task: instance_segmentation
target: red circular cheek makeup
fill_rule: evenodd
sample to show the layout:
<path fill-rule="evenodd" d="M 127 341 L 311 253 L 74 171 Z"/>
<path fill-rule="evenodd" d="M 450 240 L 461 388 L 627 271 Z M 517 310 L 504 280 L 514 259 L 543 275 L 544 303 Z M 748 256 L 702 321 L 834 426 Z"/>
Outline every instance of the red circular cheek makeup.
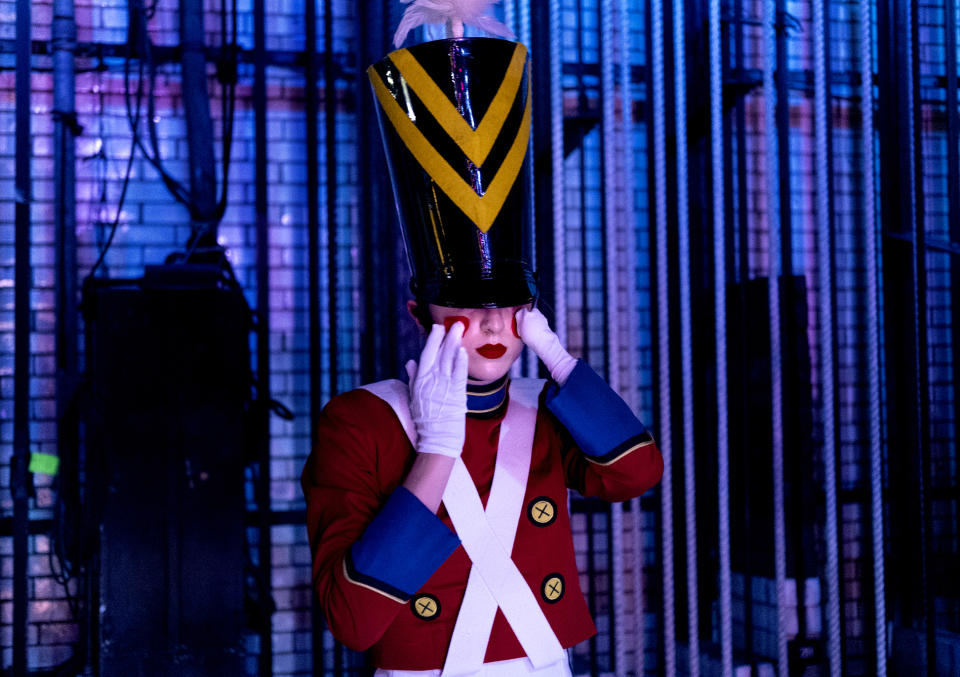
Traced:
<path fill-rule="evenodd" d="M 512 319 L 512 330 L 515 337 L 519 339 L 521 338 L 518 331 L 518 328 L 517 321 L 515 313 Z"/>
<path fill-rule="evenodd" d="M 452 315 L 444 318 L 443 322 L 446 332 L 449 332 L 450 328 L 457 322 L 461 322 L 464 326 L 464 334 L 469 327 L 469 319 L 464 316 Z"/>

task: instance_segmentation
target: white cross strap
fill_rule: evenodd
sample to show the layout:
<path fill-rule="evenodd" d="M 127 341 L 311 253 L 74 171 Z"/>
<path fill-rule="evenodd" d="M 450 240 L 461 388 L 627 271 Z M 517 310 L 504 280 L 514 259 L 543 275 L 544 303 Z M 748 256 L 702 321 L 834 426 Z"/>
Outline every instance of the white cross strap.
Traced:
<path fill-rule="evenodd" d="M 531 589 L 510 556 L 525 495 L 536 422 L 538 397 L 543 385 L 543 380 L 517 379 L 510 383 L 508 410 L 502 423 L 493 482 L 485 511 L 475 486 L 462 460 L 457 459 L 443 496 L 443 502 L 466 551 L 473 564 L 443 670 L 444 676 L 472 674 L 481 668 L 498 606 L 502 611 L 533 666 L 539 668 L 564 660 L 564 652 Z M 392 406 L 411 440 L 416 443 L 415 432 L 409 412 L 406 386 L 401 381 L 388 381 L 364 387 Z"/>

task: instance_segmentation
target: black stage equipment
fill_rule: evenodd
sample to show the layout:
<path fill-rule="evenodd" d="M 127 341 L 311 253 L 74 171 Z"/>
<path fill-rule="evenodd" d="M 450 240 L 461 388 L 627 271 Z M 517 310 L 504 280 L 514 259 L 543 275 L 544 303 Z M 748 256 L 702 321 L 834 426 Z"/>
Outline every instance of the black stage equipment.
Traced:
<path fill-rule="evenodd" d="M 228 282 L 217 265 L 149 266 L 143 279 L 131 280 L 90 279 L 84 290 L 87 371 L 92 395 L 87 408 L 87 482 L 95 520 L 99 525 L 98 561 L 91 567 L 90 608 L 97 610 L 89 618 L 91 661 L 100 677 L 233 677 L 244 673 L 245 490 L 246 432 L 252 385 L 249 345 L 252 315 L 240 290 Z"/>

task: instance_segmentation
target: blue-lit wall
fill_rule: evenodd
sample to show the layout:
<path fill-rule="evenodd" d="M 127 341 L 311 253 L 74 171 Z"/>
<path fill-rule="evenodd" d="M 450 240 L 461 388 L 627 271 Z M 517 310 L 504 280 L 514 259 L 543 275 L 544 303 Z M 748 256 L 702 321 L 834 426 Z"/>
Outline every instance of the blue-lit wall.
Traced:
<path fill-rule="evenodd" d="M 562 155 L 558 165 L 540 157 L 537 172 L 563 171 L 558 223 L 537 222 L 537 237 L 562 237 L 561 274 L 548 281 L 570 351 L 613 380 L 672 456 L 674 523 L 664 524 L 661 488 L 619 515 L 574 499 L 573 525 L 583 588 L 593 596 L 600 636 L 573 651 L 577 672 L 636 674 L 641 648 L 645 674 L 664 674 L 664 589 L 672 584 L 663 555 L 664 533 L 675 540 L 677 642 L 687 644 L 684 500 L 691 490 L 699 523 L 700 633 L 705 673 L 715 674 L 719 637 L 717 489 L 729 480 L 717 472 L 712 233 L 705 3 L 688 1 L 687 111 L 676 111 L 670 5 L 666 3 L 666 100 L 652 91 L 652 2 L 558 1 L 560 35 L 528 22 L 531 4 L 508 0 L 499 16 L 533 39 L 534 59 L 549 59 L 547 39 L 556 38 L 562 57 L 560 85 L 567 144 L 542 125 L 533 134 Z M 881 192 L 892 166 L 882 151 L 894 143 L 877 132 L 865 152 L 860 109 L 860 1 L 828 2 L 829 154 L 817 146 L 814 82 L 814 1 L 785 1 L 785 120 L 778 147 L 765 128 L 760 0 L 722 2 L 727 63 L 724 192 L 729 295 L 771 276 L 771 225 L 790 249 L 783 266 L 803 281 L 804 361 L 809 364 L 809 383 L 795 386 L 810 410 L 799 462 L 811 487 L 808 504 L 752 506 L 755 513 L 780 514 L 798 528 L 787 535 L 788 578 L 809 591 L 804 603 L 788 602 L 786 635 L 794 639 L 802 615 L 807 636 L 823 649 L 828 634 L 828 581 L 838 583 L 844 675 L 876 675 L 874 608 L 870 453 L 880 447 L 885 462 L 919 453 L 913 439 L 870 440 L 868 332 L 915 321 L 881 287 L 879 328 L 867 322 L 869 274 L 888 284 L 918 285 L 918 280 L 884 278 L 884 246 L 873 261 L 865 256 L 868 239 L 905 238 L 899 214 L 879 212 L 875 233 L 864 228 L 866 154 L 878 164 L 874 190 Z M 270 507 L 280 522 L 270 529 L 273 675 L 307 675 L 361 664 L 313 623 L 307 531 L 295 518 L 304 509 L 298 478 L 311 442 L 311 393 L 322 403 L 374 373 L 387 377 L 418 350 L 417 337 L 402 307 L 404 268 L 388 198 L 371 212 L 371 186 L 388 187 L 371 120 L 358 57 L 364 42 L 387 38 L 363 33 L 354 1 L 318 2 L 321 46 L 325 7 L 332 7 L 337 96 L 329 139 L 321 71 L 319 119 L 319 378 L 310 382 L 308 185 L 304 71 L 295 58 L 306 47 L 303 0 L 268 1 L 265 45 L 277 58 L 267 69 L 267 223 L 270 396 L 291 409 L 294 419 L 270 418 Z M 960 564 L 956 403 L 959 221 L 956 121 L 959 112 L 947 108 L 947 43 L 945 1 L 918 2 L 916 17 L 917 126 L 916 199 L 927 241 L 920 287 L 925 289 L 922 390 L 929 399 L 923 445 L 929 461 L 928 512 L 930 570 Z M 77 59 L 76 257 L 78 282 L 87 275 L 117 226 L 99 274 L 130 279 L 186 247 L 190 215 L 166 190 L 154 167 L 137 151 L 126 176 L 131 143 L 121 51 L 110 57 L 90 52 Z M 32 156 L 29 439 L 32 452 L 57 454 L 55 264 L 52 74 L 48 56 L 37 55 L 31 85 Z M 9 526 L 12 513 L 14 370 L 15 159 L 14 0 L 0 2 L 0 151 L 0 521 Z M 244 61 L 239 71 L 228 178 L 218 169 L 218 190 L 226 189 L 228 205 L 217 234 L 251 307 L 258 307 L 254 66 Z M 38 527 L 29 540 L 29 667 L 50 670 L 75 656 L 80 630 L 67 598 L 81 594 L 79 578 L 60 584 L 61 565 L 51 534 Z M 777 660 L 778 621 L 772 533 L 759 535 L 761 568 L 733 565 L 733 647 L 756 664 Z M 179 65 L 158 64 L 152 93 L 160 159 L 167 172 L 186 181 L 188 157 Z M 692 408 L 699 493 L 683 481 L 679 300 L 686 293 L 692 301 L 696 403 Z M 127 39 L 127 3 L 119 0 L 77 3 L 78 40 L 120 46 Z M 0 534 L 0 669 L 10 668 L 13 652 L 13 541 L 8 528 Z M 931 609 L 948 659 L 960 630 L 960 595 L 934 577 L 930 585 Z M 667 121 L 666 240 L 657 241 L 653 109 L 660 101 Z M 822 306 L 817 175 L 828 171 L 833 313 Z M 677 184 L 684 179 L 690 187 L 693 289 L 679 285 Z M 833 470 L 837 481 L 838 567 L 831 572 L 824 563 L 826 481 Z M 149 23 L 152 42 L 159 47 L 179 44 L 176 1 L 157 0 Z M 39 525 L 59 506 L 52 476 L 36 473 L 29 517 Z M 218 101 L 223 89 L 211 65 L 208 76 L 218 164 L 223 155 L 225 121 Z M 915 618 L 903 619 L 898 600 L 915 593 L 892 574 L 887 595 L 890 625 L 918 626 Z M 254 48 L 253 2 L 238 0 L 238 44 L 247 53 Z M 881 338 L 881 418 L 886 432 L 897 393 L 886 390 L 891 358 Z M 33 2 L 33 40 L 50 41 L 52 4 Z M 875 24 L 874 51 L 877 96 L 891 86 Z M 207 4 L 207 45 L 221 45 L 219 0 Z M 769 204 L 770 154 L 786 170 L 777 183 L 786 206 Z M 822 363 L 825 324 L 833 331 L 834 373 L 824 382 Z M 604 38 L 615 40 L 613 89 L 603 85 Z M 824 467 L 825 421 L 835 421 L 836 466 Z M 690 158 L 677 160 L 674 132 L 680 120 L 688 124 Z M 887 553 L 898 552 L 896 507 L 885 511 Z M 657 289 L 657 246 L 666 247 L 668 290 Z M 621 34 L 621 15 L 605 30 L 604 11 L 626 6 L 629 36 Z M 794 567 L 809 544 L 813 564 L 798 584 Z M 392 268 L 386 272 L 367 268 L 371 245 Z M 769 393 L 769 374 L 748 374 L 748 386 Z M 535 81 L 535 106 L 548 106 L 550 87 Z M 663 372 L 658 340 L 665 336 L 674 355 Z M 670 302 L 666 327 L 658 320 L 660 290 Z M 603 105 L 616 104 L 605 146 Z M 371 351 L 370 333 L 389 335 L 392 342 Z M 823 410 L 826 387 L 835 394 L 835 410 Z M 336 169 L 328 174 L 326 149 L 333 143 Z M 333 231 L 327 219 L 329 195 L 335 195 Z M 899 481 L 884 464 L 882 487 Z M 614 545 L 614 524 L 622 524 L 623 547 Z M 628 600 L 622 618 L 613 611 L 620 596 Z M 629 52 L 629 87 L 619 68 Z M 748 450 L 730 449 L 731 456 L 749 459 Z M 636 601 L 642 568 L 643 604 Z M 613 645 L 619 622 L 623 647 Z M 682 649 L 677 670 L 688 671 Z M 136 83 L 139 62 L 128 63 Z M 745 334 L 768 330 L 746 324 Z"/>

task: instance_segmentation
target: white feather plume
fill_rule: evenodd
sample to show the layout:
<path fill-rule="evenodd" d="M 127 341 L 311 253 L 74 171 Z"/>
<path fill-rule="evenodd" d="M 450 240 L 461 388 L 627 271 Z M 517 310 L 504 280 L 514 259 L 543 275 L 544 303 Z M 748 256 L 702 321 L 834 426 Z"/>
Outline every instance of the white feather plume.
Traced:
<path fill-rule="evenodd" d="M 462 37 L 464 24 L 475 26 L 488 33 L 510 39 L 515 39 L 513 32 L 506 25 L 487 14 L 489 7 L 499 0 L 401 0 L 402 4 L 412 3 L 405 11 L 395 34 L 394 43 L 398 49 L 412 29 L 425 24 L 446 24 L 451 37 Z"/>

